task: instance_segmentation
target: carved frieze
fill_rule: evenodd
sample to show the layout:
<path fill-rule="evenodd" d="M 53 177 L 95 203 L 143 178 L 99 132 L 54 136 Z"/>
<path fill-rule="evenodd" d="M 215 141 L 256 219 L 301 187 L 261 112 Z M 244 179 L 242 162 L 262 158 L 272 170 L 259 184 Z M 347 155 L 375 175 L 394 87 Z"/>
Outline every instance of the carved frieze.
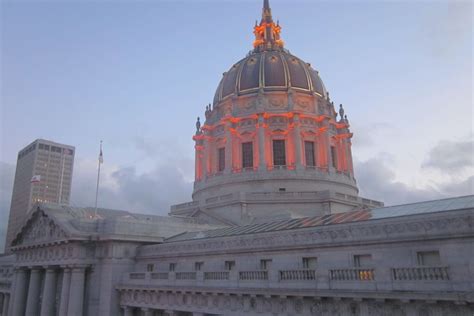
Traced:
<path fill-rule="evenodd" d="M 166 289 L 152 289 L 120 288 L 120 305 L 125 306 L 158 309 L 167 309 L 179 306 L 180 310 L 187 311 L 203 311 L 207 313 L 228 314 L 235 315 L 269 313 L 276 315 L 299 315 L 318 316 L 341 315 L 361 316 L 370 315 L 384 315 L 405 316 L 410 314 L 413 310 L 417 311 L 417 315 L 434 315 L 442 311 L 442 315 L 470 315 L 471 307 L 456 305 L 452 303 L 425 304 L 396 301 L 386 301 L 344 300 L 327 298 L 323 300 L 300 296 L 283 297 L 242 294 L 205 293 L 183 294 L 181 289 L 177 292 Z M 159 299 L 166 296 L 167 300 Z"/>
<path fill-rule="evenodd" d="M 316 227 L 309 229 L 284 232 L 264 233 L 260 234 L 228 237 L 217 240 L 194 240 L 149 246 L 143 248 L 139 256 L 159 257 L 180 254 L 193 253 L 206 251 L 211 252 L 224 250 L 229 251 L 254 248 L 290 247 L 303 245 L 308 246 L 339 242 L 349 242 L 367 240 L 374 240 L 395 239 L 401 237 L 424 238 L 428 234 L 436 235 L 449 233 L 455 230 L 457 233 L 472 232 L 474 217 L 466 215 L 414 220 L 401 222 L 380 222 L 376 223 L 368 222 L 332 227 Z"/>

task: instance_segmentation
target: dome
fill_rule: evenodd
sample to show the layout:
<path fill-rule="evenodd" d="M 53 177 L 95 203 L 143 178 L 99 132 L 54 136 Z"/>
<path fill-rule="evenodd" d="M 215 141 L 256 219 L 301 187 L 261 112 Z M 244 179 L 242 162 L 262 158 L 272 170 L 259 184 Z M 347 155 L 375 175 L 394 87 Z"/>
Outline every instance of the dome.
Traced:
<path fill-rule="evenodd" d="M 301 92 L 311 94 L 315 93 L 324 97 L 326 96 L 326 90 L 323 83 L 316 70 L 313 69 L 310 64 L 291 54 L 286 50 L 281 49 L 279 50 L 271 50 L 255 51 L 232 66 L 228 71 L 224 73 L 216 92 L 213 103 L 216 105 L 222 100 L 232 95 L 241 95 L 254 93 L 261 89 L 264 91 L 286 91 L 291 88 Z"/>

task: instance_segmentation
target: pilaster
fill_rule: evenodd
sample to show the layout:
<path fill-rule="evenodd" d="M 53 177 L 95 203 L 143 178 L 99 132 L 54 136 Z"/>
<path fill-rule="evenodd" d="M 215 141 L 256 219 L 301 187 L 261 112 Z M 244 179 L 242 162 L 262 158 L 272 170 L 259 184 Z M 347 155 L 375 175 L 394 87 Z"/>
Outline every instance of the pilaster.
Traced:
<path fill-rule="evenodd" d="M 227 122 L 225 130 L 225 136 L 226 140 L 225 145 L 225 160 L 224 173 L 229 174 L 231 173 L 232 169 L 232 160 L 233 162 L 232 154 L 233 140 L 233 136 L 230 129 L 231 129 L 231 122 Z"/>
<path fill-rule="evenodd" d="M 258 131 L 258 152 L 259 156 L 258 169 L 261 170 L 265 170 L 265 129 L 264 118 L 262 114 L 261 113 L 258 117 L 257 127 Z"/>
<path fill-rule="evenodd" d="M 303 165 L 302 160 L 302 151 L 301 136 L 300 123 L 300 119 L 298 114 L 295 114 L 293 120 L 294 127 L 293 128 L 293 138 L 295 157 L 295 161 L 296 169 L 302 169 Z"/>

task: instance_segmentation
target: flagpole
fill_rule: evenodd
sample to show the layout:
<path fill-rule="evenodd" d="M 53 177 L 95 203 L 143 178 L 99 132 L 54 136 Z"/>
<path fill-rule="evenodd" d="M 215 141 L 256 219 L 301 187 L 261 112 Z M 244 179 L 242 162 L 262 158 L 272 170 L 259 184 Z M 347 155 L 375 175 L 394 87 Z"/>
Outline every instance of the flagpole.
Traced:
<path fill-rule="evenodd" d="M 100 153 L 98 161 L 98 166 L 97 183 L 96 189 L 95 206 L 95 213 L 94 211 L 95 216 L 93 217 L 97 218 L 97 212 L 98 196 L 99 188 L 100 172 L 102 160 L 102 139 L 100 142 Z"/>

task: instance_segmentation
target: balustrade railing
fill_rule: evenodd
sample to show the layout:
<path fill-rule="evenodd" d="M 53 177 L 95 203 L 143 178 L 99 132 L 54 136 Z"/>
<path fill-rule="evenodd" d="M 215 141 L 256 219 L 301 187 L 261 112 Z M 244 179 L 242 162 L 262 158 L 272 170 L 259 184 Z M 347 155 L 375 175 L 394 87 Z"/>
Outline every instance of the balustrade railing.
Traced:
<path fill-rule="evenodd" d="M 444 266 L 430 266 L 426 267 L 410 267 L 396 268 L 392 268 L 392 274 L 393 280 L 398 281 L 428 281 L 449 280 L 449 272 L 448 267 Z"/>
<path fill-rule="evenodd" d="M 175 278 L 177 279 L 175 280 L 196 280 L 196 272 L 176 272 Z"/>
<path fill-rule="evenodd" d="M 204 280 L 229 280 L 229 272 L 227 271 L 220 271 L 216 272 L 204 272 Z"/>
<path fill-rule="evenodd" d="M 310 280 L 316 280 L 316 271 L 314 270 L 280 270 L 279 273 L 279 279 L 282 281 L 291 281 Z"/>
<path fill-rule="evenodd" d="M 170 277 L 169 276 L 168 272 L 154 272 L 156 273 L 151 273 L 151 279 L 158 280 L 166 280 Z"/>
<path fill-rule="evenodd" d="M 268 271 L 262 270 L 258 270 L 260 271 L 240 271 L 239 274 L 239 279 L 245 281 L 264 280 L 268 280 Z"/>
<path fill-rule="evenodd" d="M 351 269 L 338 269 L 330 270 L 330 279 L 337 281 L 371 281 L 375 280 L 375 273 L 374 269 L 370 268 L 355 268 Z"/>
<path fill-rule="evenodd" d="M 141 280 L 146 278 L 146 274 L 144 273 L 130 273 L 129 276 L 130 279 L 135 280 Z"/>

